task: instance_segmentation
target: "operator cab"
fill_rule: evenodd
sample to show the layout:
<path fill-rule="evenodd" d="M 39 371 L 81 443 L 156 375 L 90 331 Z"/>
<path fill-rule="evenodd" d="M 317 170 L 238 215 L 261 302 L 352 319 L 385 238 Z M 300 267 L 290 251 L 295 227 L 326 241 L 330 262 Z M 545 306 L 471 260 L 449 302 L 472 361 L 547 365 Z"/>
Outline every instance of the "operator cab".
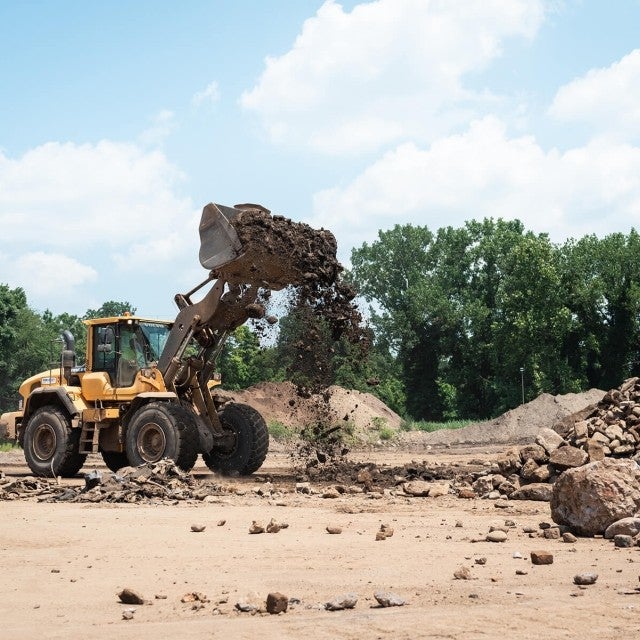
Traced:
<path fill-rule="evenodd" d="M 170 323 L 150 320 L 125 315 L 121 317 L 87 321 L 90 328 L 91 372 L 107 372 L 114 387 L 131 387 L 134 383 L 137 372 L 157 364 L 167 339 L 171 327 Z"/>

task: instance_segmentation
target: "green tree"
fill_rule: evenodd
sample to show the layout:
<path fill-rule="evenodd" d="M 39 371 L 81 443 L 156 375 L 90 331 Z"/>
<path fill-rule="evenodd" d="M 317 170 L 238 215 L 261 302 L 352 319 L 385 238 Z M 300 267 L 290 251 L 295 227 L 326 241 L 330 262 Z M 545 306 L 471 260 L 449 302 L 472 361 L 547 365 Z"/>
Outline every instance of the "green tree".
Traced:
<path fill-rule="evenodd" d="M 0 409 L 9 408 L 15 403 L 17 387 L 16 368 L 16 361 L 18 357 L 16 350 L 16 338 L 20 315 L 27 305 L 26 296 L 24 290 L 20 288 L 11 289 L 7 284 L 0 284 Z"/>
<path fill-rule="evenodd" d="M 640 328 L 640 235 L 633 229 L 628 235 L 617 233 L 599 239 L 592 235 L 584 237 L 577 241 L 569 240 L 561 247 L 563 287 L 567 293 L 568 302 L 572 315 L 572 326 L 567 338 L 565 350 L 573 368 L 581 374 L 582 385 L 607 389 L 618 386 L 625 377 L 640 374 L 639 352 Z"/>
<path fill-rule="evenodd" d="M 351 277 L 360 293 L 370 304 L 370 321 L 381 349 L 397 355 L 401 368 L 402 383 L 406 394 L 406 409 L 412 416 L 431 417 L 441 414 L 438 386 L 438 365 L 441 355 L 441 337 L 443 329 L 450 319 L 449 307 L 437 281 L 431 277 L 436 263 L 436 257 L 433 250 L 434 236 L 428 228 L 409 225 L 396 225 L 392 230 L 379 232 L 377 241 L 353 250 Z"/>
<path fill-rule="evenodd" d="M 106 301 L 97 309 L 88 309 L 82 318 L 86 319 L 115 317 L 123 315 L 128 312 L 135 316 L 137 309 L 127 301 L 120 302 L 116 301 Z"/>
<path fill-rule="evenodd" d="M 372 303 L 372 322 L 378 340 L 387 345 L 400 363 L 408 413 L 416 419 L 438 419 L 460 417 L 488 417 L 517 403 L 519 398 L 519 368 L 524 365 L 536 377 L 530 392 L 551 391 L 575 387 L 576 379 L 565 358 L 556 351 L 562 347 L 571 315 L 561 298 L 557 252 L 546 236 L 526 232 L 521 222 L 486 219 L 468 222 L 461 228 L 443 227 L 434 235 L 426 227 L 398 226 L 388 232 L 379 232 L 378 242 L 354 250 L 352 256 L 352 277 L 365 298 Z"/>
<path fill-rule="evenodd" d="M 264 360 L 257 335 L 245 324 L 236 329 L 227 340 L 218 361 L 218 368 L 221 374 L 224 387 L 228 389 L 243 389 L 266 379 L 263 367 Z"/>

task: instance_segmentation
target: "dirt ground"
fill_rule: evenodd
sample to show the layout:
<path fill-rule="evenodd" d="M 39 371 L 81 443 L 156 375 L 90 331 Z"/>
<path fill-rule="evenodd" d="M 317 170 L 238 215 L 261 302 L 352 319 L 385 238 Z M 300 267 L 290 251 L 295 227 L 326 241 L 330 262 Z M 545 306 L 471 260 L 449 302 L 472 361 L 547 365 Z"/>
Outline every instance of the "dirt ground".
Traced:
<path fill-rule="evenodd" d="M 199 480 L 222 483 L 229 491 L 208 501 L 158 505 L 41 503 L 34 499 L 0 502 L 2 515 L 0 601 L 2 636 L 13 640 L 32 638 L 240 638 L 465 638 L 637 638 L 640 631 L 640 548 L 617 549 L 609 540 L 581 538 L 570 544 L 523 532 L 523 528 L 551 521 L 547 502 L 512 501 L 499 509 L 493 500 L 460 499 L 452 495 L 410 499 L 399 490 L 321 497 L 330 484 L 312 480 L 310 495 L 296 492 L 296 471 L 283 447 L 275 444 L 260 472 L 247 479 L 220 479 L 199 464 L 194 471 Z M 451 465 L 463 468 L 494 460 L 502 448 L 485 446 L 422 449 L 397 447 L 351 453 L 351 459 L 390 466 L 424 459 L 430 466 Z M 235 604 L 245 600 L 262 607 L 269 592 L 281 592 L 291 600 L 287 613 L 239 613 Z M 0 467 L 9 478 L 28 475 L 20 451 L 0 454 Z M 327 612 L 323 604 L 349 592 L 359 597 L 355 609 Z M 491 525 L 512 521 L 505 543 L 483 541 Z M 289 525 L 276 533 L 248 534 L 253 520 L 266 524 L 272 519 Z M 148 602 L 135 606 L 121 604 L 116 594 L 126 587 L 137 590 Z M 407 601 L 404 606 L 379 608 L 374 592 L 392 592 Z M 552 565 L 532 566 L 530 551 L 547 550 L 555 557 Z M 597 572 L 597 584 L 581 588 L 573 584 L 575 574 Z M 393 536 L 376 541 L 376 533 L 384 523 L 394 529 Z M 205 602 L 182 602 L 184 595 L 203 593 Z M 454 572 L 465 565 L 470 579 L 454 579 Z M 83 470 L 105 469 L 95 457 Z M 325 527 L 340 526 L 343 533 L 330 536 Z M 192 532 L 191 524 L 206 525 L 204 532 Z M 122 619 L 126 609 L 135 609 L 131 620 Z M 65 483 L 84 485 L 82 475 Z"/>

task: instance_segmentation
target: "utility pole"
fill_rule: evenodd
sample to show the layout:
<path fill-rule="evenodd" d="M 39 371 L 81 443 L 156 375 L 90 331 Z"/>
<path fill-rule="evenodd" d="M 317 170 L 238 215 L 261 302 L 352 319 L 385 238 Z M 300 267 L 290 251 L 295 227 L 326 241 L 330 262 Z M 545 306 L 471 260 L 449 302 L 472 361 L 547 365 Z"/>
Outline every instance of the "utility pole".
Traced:
<path fill-rule="evenodd" d="M 522 403 L 523 405 L 525 401 L 524 390 L 524 367 L 520 367 L 521 379 L 521 387 L 522 399 Z"/>

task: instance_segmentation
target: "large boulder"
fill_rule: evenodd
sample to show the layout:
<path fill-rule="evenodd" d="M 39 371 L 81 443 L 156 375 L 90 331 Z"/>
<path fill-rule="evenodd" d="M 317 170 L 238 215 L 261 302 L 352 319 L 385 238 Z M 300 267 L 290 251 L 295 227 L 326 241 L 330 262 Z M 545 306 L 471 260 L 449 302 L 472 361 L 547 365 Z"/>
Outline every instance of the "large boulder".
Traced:
<path fill-rule="evenodd" d="M 606 459 L 565 471 L 554 484 L 550 504 L 552 518 L 556 523 L 570 527 L 573 532 L 585 536 L 603 534 L 609 525 L 623 518 L 630 517 L 640 511 L 640 467 L 634 460 L 627 460 L 606 458 Z"/>

